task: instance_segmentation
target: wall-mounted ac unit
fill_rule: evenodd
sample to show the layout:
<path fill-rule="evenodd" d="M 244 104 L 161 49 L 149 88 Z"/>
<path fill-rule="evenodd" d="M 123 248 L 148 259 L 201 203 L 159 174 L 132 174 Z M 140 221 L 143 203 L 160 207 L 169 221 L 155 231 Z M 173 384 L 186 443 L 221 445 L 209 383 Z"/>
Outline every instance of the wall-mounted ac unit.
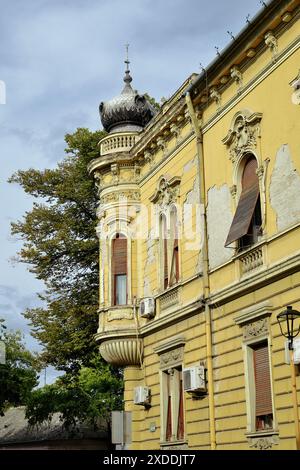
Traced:
<path fill-rule="evenodd" d="M 192 367 L 183 369 L 183 381 L 184 391 L 194 393 L 197 392 L 202 392 L 202 393 L 206 392 L 205 365 L 200 365 Z"/>
<path fill-rule="evenodd" d="M 151 397 L 151 392 L 149 387 L 143 386 L 139 386 L 134 388 L 134 404 L 137 405 L 141 405 L 148 406 L 150 405 Z"/>
<path fill-rule="evenodd" d="M 146 297 L 148 298 L 141 299 L 139 309 L 141 318 L 153 318 L 155 314 L 155 299 L 151 297 Z"/>

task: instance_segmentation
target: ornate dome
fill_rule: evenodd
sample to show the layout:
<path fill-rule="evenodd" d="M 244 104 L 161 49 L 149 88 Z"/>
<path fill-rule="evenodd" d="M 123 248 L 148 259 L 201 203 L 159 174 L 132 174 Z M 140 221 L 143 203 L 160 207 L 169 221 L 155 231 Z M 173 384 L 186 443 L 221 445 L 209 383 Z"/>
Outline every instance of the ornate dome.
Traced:
<path fill-rule="evenodd" d="M 152 118 L 156 113 L 155 109 L 146 98 L 144 95 L 140 95 L 135 91 L 132 88 L 130 84 L 132 80 L 129 70 L 127 68 L 124 79 L 125 85 L 123 90 L 120 95 L 106 102 L 101 102 L 99 108 L 101 120 L 104 128 L 107 132 L 140 131 Z"/>

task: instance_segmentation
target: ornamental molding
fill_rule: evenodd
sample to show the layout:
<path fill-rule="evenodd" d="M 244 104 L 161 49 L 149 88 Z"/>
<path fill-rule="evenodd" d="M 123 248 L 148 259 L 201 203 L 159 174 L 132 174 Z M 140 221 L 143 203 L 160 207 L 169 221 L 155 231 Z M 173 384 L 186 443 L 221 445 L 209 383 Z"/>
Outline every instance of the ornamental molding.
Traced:
<path fill-rule="evenodd" d="M 181 346 L 184 346 L 186 341 L 185 342 L 185 338 L 182 336 L 177 336 L 179 337 L 174 337 L 165 342 L 160 343 L 160 344 L 153 349 L 156 354 L 161 354 L 171 349 L 174 349 Z"/>
<path fill-rule="evenodd" d="M 243 338 L 244 340 L 248 340 L 259 337 L 260 336 L 264 336 L 268 335 L 269 330 L 268 329 L 268 320 L 269 319 L 266 318 L 259 320 L 248 324 L 243 327 Z"/>
<path fill-rule="evenodd" d="M 120 366 L 131 366 L 140 365 L 143 358 L 143 341 L 137 338 L 123 339 L 116 338 L 116 339 L 105 341 L 101 344 L 99 350 L 101 355 L 104 359 L 108 363 Z"/>
<path fill-rule="evenodd" d="M 106 194 L 100 198 L 100 204 L 106 204 L 124 201 L 128 201 L 139 202 L 140 200 L 140 195 L 139 191 L 129 190 L 125 190 L 123 191 L 116 191 Z"/>
<path fill-rule="evenodd" d="M 259 450 L 267 450 L 271 449 L 274 445 L 278 445 L 279 443 L 279 438 L 278 433 L 273 431 L 273 432 L 269 433 L 265 433 L 265 435 L 259 434 L 259 432 L 256 436 L 255 434 L 247 436 L 249 447 L 252 448 Z"/>
<path fill-rule="evenodd" d="M 239 315 L 234 318 L 235 323 L 242 326 L 249 322 L 253 322 L 262 318 L 263 317 L 270 316 L 273 310 L 273 306 L 272 302 L 268 301 L 264 301 L 241 311 Z"/>
<path fill-rule="evenodd" d="M 179 195 L 179 186 L 181 181 L 181 177 L 174 177 L 169 180 L 163 175 L 159 180 L 156 191 L 150 198 L 150 202 L 157 204 L 162 207 L 175 203 Z"/>
<path fill-rule="evenodd" d="M 243 84 L 243 76 L 241 72 L 239 67 L 237 66 L 233 66 L 230 71 L 231 78 L 233 78 L 238 87 L 238 91 L 239 90 L 242 88 Z"/>
<path fill-rule="evenodd" d="M 270 49 L 272 56 L 273 62 L 276 58 L 276 57 L 278 50 L 278 42 L 272 31 L 270 31 L 266 33 L 264 38 L 266 46 Z"/>
<path fill-rule="evenodd" d="M 160 355 L 160 368 L 163 369 L 169 368 L 177 365 L 183 363 L 184 353 L 184 349 L 185 348 L 182 347 L 174 349 Z"/>
<path fill-rule="evenodd" d="M 129 309 L 123 308 L 119 308 L 117 309 L 112 309 L 108 311 L 107 316 L 107 321 L 109 322 L 117 320 L 122 320 L 124 319 L 133 320 L 134 316 L 133 317 L 133 312 L 132 308 L 127 308 Z"/>
<path fill-rule="evenodd" d="M 222 143 L 227 146 L 230 154 L 230 158 L 233 163 L 244 153 L 255 150 L 257 145 L 257 138 L 260 137 L 260 123 L 262 119 L 262 113 L 253 113 L 249 110 L 245 109 L 236 113 L 233 118 L 229 131 L 226 137 L 222 139 Z"/>
<path fill-rule="evenodd" d="M 217 109 L 220 109 L 221 105 L 221 95 L 216 87 L 214 87 L 210 89 L 210 96 L 212 100 L 216 103 L 217 107 Z"/>

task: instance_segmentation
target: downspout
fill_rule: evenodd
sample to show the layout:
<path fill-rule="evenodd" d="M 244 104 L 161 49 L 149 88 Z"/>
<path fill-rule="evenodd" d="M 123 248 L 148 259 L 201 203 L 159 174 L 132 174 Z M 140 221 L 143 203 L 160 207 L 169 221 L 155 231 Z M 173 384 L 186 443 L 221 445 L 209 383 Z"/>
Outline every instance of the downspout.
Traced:
<path fill-rule="evenodd" d="M 203 273 L 203 282 L 204 296 L 206 329 L 206 342 L 207 356 L 206 360 L 207 364 L 208 388 L 210 435 L 210 442 L 211 450 L 216 450 L 216 444 L 215 416 L 214 395 L 213 373 L 212 352 L 212 342 L 211 319 L 211 310 L 208 301 L 210 295 L 209 274 L 208 243 L 206 204 L 206 197 L 205 182 L 204 167 L 203 144 L 203 135 L 197 119 L 189 91 L 188 91 L 185 95 L 186 102 L 196 137 L 197 155 L 197 169 L 199 177 L 200 191 L 200 208 L 202 217 L 203 231 L 202 255 Z"/>

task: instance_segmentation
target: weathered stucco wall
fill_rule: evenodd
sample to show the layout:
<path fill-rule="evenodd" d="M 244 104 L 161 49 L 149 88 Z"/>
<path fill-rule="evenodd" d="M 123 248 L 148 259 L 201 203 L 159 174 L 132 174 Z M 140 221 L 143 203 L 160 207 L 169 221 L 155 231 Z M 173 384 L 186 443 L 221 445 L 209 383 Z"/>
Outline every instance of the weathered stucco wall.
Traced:
<path fill-rule="evenodd" d="M 300 177 L 294 165 L 288 144 L 280 147 L 277 153 L 274 169 L 271 177 L 270 192 L 270 203 L 276 213 L 277 230 L 281 231 L 299 222 L 300 222 Z"/>
<path fill-rule="evenodd" d="M 225 242 L 231 225 L 233 216 L 231 210 L 231 198 L 230 191 L 227 185 L 223 184 L 219 189 L 216 185 L 209 189 L 208 194 L 207 219 L 208 227 L 208 239 L 209 259 L 210 269 L 214 268 L 222 264 L 231 259 L 232 255 L 232 249 L 224 247 Z"/>

